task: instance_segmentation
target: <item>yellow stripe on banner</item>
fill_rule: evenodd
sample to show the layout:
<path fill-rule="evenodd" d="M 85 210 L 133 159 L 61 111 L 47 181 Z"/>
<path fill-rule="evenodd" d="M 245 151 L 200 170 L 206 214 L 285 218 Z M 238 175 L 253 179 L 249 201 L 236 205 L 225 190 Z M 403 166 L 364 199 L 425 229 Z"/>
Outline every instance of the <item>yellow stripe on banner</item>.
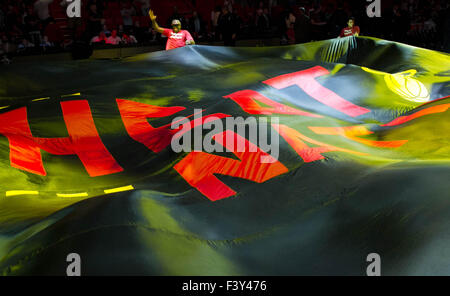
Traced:
<path fill-rule="evenodd" d="M 88 195 L 87 191 L 82 193 L 67 194 L 61 193 L 60 193 L 55 194 L 59 197 L 69 198 L 72 197 L 87 197 Z"/>
<path fill-rule="evenodd" d="M 73 93 L 75 94 L 62 95 L 61 97 L 77 96 L 81 96 L 81 93 Z"/>
<path fill-rule="evenodd" d="M 119 192 L 125 191 L 134 190 L 134 187 L 132 185 L 128 185 L 128 186 L 121 187 L 110 189 L 108 189 L 104 190 L 105 194 L 107 194 Z"/>
<path fill-rule="evenodd" d="M 50 97 L 46 97 L 44 98 L 40 98 L 32 100 L 33 101 L 37 101 L 46 100 L 50 99 Z"/>
<path fill-rule="evenodd" d="M 10 107 L 8 106 L 4 106 L 0 107 L 0 109 L 4 109 Z"/>
<path fill-rule="evenodd" d="M 38 195 L 39 193 L 38 191 L 34 191 L 18 190 L 13 190 L 11 191 L 6 191 L 6 195 L 7 197 L 9 196 L 26 195 Z"/>

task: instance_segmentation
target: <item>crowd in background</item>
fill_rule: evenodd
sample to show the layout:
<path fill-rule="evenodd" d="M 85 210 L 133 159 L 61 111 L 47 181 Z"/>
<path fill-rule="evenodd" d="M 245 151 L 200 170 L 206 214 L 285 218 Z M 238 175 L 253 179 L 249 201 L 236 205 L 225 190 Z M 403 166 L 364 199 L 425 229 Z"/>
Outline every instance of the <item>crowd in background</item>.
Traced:
<path fill-rule="evenodd" d="M 337 37 L 341 29 L 345 27 L 349 17 L 355 17 L 356 25 L 361 28 L 361 34 L 449 52 L 450 19 L 449 14 L 450 2 L 446 0 L 382 0 L 382 18 L 369 18 L 366 13 L 368 2 L 360 0 L 271 0 L 262 1 L 242 0 L 206 0 L 210 2 L 198 0 L 130 0 L 126 1 L 82 0 L 82 18 L 67 18 L 66 11 L 68 0 L 5 0 L 0 5 L 0 54 L 11 54 L 66 50 L 77 40 L 83 40 L 92 44 L 118 45 L 164 43 L 163 37 L 152 30 L 148 17 L 148 11 L 151 7 L 157 13 L 159 25 L 168 27 L 172 19 L 180 19 L 183 29 L 188 29 L 197 42 L 216 42 L 223 41 L 224 45 L 233 46 L 237 39 L 252 39 L 279 38 L 281 44 L 300 43 Z M 170 1 L 171 15 L 167 16 L 167 9 L 157 7 L 163 1 Z M 205 9 L 204 3 L 213 4 L 210 10 Z"/>

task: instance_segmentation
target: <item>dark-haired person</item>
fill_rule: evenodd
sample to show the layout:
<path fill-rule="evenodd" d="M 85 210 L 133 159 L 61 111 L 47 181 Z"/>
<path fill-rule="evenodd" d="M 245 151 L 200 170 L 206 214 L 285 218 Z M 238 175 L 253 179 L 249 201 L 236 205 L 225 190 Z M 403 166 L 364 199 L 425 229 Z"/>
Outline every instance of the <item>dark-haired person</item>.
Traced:
<path fill-rule="evenodd" d="M 87 24 L 87 30 L 89 33 L 89 37 L 95 36 L 99 34 L 99 33 L 102 29 L 101 21 L 103 16 L 99 13 L 98 13 L 96 4 L 91 4 L 89 7 L 88 17 Z"/>
<path fill-rule="evenodd" d="M 24 18 L 24 22 L 25 32 L 27 32 L 29 38 L 32 43 L 36 45 L 40 42 L 41 38 L 40 27 L 39 20 L 34 12 L 33 8 L 31 6 L 27 7 L 26 14 Z M 1 29 L 1 23 L 0 25 L 0 31 Z"/>
<path fill-rule="evenodd" d="M 138 43 L 137 39 L 134 36 L 134 35 L 124 33 L 122 36 L 122 40 L 124 44 L 134 44 Z"/>
<path fill-rule="evenodd" d="M 121 43 L 122 43 L 122 38 L 117 34 L 117 30 L 112 30 L 111 34 L 112 35 L 108 37 L 106 41 L 106 44 L 117 45 Z"/>
<path fill-rule="evenodd" d="M 175 49 L 173 48 L 183 47 L 187 45 L 191 45 L 195 44 L 195 43 L 190 33 L 186 30 L 181 30 L 181 22 L 176 19 L 172 20 L 172 29 L 162 28 L 157 24 L 156 19 L 157 18 L 154 14 L 152 10 L 149 10 L 149 16 L 152 23 L 152 26 L 155 31 L 164 35 L 168 38 L 166 45 L 166 50 Z"/>
<path fill-rule="evenodd" d="M 54 18 L 50 17 L 48 21 L 49 22 L 45 30 L 44 31 L 44 36 L 47 36 L 49 42 L 56 46 L 60 46 L 64 40 L 64 36 L 62 31 L 60 27 L 56 22 Z"/>
<path fill-rule="evenodd" d="M 221 36 L 225 46 L 235 46 L 236 42 L 236 38 L 239 28 L 239 24 L 237 16 L 233 13 L 232 13 L 227 5 L 222 6 L 222 12 L 219 17 L 218 22 L 218 30 Z"/>
<path fill-rule="evenodd" d="M 295 42 L 298 43 L 305 43 L 310 41 L 311 19 L 306 15 L 306 11 L 304 7 L 300 7 L 298 13 L 296 17 L 294 26 Z"/>
<path fill-rule="evenodd" d="M 49 7 L 49 5 L 54 1 L 52 0 L 37 0 L 34 4 L 34 9 L 36 12 L 42 24 L 42 29 L 45 30 L 45 28 L 47 25 L 50 18 Z"/>
<path fill-rule="evenodd" d="M 107 38 L 105 32 L 106 31 L 101 31 L 98 36 L 94 36 L 91 40 L 91 43 L 101 43 L 106 44 L 107 42 Z"/>
<path fill-rule="evenodd" d="M 340 34 L 339 37 L 339 38 L 343 37 L 352 36 L 359 36 L 360 32 L 360 28 L 359 27 L 354 25 L 355 23 L 354 18 L 350 18 L 347 23 L 348 26 L 347 27 L 342 29 Z"/>
<path fill-rule="evenodd" d="M 189 28 L 193 34 L 195 38 L 201 38 L 204 32 L 204 24 L 201 18 L 197 12 L 198 11 L 194 11 L 192 16 L 189 21 Z"/>

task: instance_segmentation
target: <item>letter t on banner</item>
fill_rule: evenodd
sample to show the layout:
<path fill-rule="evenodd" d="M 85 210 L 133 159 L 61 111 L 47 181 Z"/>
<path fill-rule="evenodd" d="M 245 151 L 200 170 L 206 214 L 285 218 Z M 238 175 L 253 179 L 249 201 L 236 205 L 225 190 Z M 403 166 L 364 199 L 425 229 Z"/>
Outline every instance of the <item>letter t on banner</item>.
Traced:
<path fill-rule="evenodd" d="M 327 88 L 318 83 L 314 78 L 329 74 L 328 70 L 320 66 L 316 66 L 309 69 L 282 75 L 264 81 L 264 83 L 269 85 L 277 89 L 281 89 L 296 85 L 302 89 L 307 94 L 316 100 L 343 113 L 352 117 L 357 117 L 371 111 L 361 106 L 358 106 L 346 100 Z"/>

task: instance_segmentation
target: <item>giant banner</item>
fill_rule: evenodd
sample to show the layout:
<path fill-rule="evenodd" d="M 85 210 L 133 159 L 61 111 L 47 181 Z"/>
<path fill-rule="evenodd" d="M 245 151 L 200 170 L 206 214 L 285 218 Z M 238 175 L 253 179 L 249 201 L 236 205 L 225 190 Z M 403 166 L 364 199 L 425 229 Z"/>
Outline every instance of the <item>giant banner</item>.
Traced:
<path fill-rule="evenodd" d="M 238 48 L 194 46 L 140 55 L 120 60 L 57 61 L 3 66 L 0 78 L 0 275 L 66 275 L 67 254 L 76 253 L 82 258 L 82 275 L 366 275 L 368 253 L 378 253 L 382 259 L 382 275 L 450 274 L 450 182 L 450 56 L 446 54 L 368 37 L 349 37 L 291 46 L 259 48 Z"/>

